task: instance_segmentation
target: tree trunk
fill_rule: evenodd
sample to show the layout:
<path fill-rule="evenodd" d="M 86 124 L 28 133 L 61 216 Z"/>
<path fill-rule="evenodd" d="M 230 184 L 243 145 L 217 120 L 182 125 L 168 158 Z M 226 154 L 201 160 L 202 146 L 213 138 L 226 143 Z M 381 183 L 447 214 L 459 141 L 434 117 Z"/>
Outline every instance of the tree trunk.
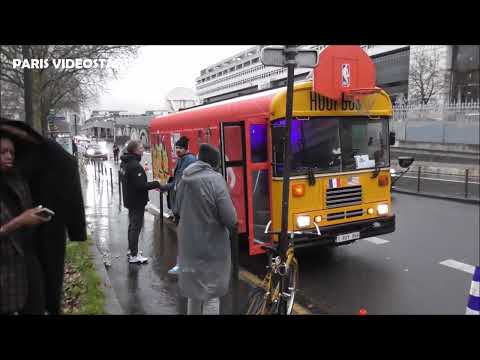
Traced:
<path fill-rule="evenodd" d="M 42 119 L 43 119 L 40 91 L 39 91 L 41 84 L 39 71 L 32 71 L 32 121 L 33 127 L 36 131 L 45 136 L 43 129 L 43 123 Z"/>
<path fill-rule="evenodd" d="M 32 96 L 32 73 L 30 68 L 26 68 L 23 70 L 24 86 L 24 100 L 25 118 L 25 122 L 33 128 L 33 119 Z M 22 51 L 23 59 L 30 59 L 31 57 L 29 53 L 29 47 L 25 45 L 22 45 Z"/>

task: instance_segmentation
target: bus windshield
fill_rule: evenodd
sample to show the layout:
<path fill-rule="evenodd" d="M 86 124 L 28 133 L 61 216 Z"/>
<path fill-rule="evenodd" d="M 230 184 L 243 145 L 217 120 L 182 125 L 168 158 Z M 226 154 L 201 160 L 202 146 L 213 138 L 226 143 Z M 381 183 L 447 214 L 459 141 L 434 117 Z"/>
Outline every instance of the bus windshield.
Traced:
<path fill-rule="evenodd" d="M 308 172 L 319 173 L 341 172 L 362 169 L 384 167 L 390 167 L 388 139 L 389 130 L 388 125 L 388 118 L 380 118 L 370 119 L 366 117 L 313 117 L 305 120 L 297 119 L 292 119 L 291 140 L 291 176 L 308 174 Z M 284 119 L 273 121 L 272 126 L 273 164 L 274 176 L 283 176 L 283 170 L 284 134 L 286 123 Z"/>

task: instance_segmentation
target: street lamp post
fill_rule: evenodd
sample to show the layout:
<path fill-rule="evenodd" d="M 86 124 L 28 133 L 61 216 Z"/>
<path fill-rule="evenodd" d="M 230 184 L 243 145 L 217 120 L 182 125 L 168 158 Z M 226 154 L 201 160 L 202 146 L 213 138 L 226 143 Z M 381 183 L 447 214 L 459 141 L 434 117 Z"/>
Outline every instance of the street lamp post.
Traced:
<path fill-rule="evenodd" d="M 295 67 L 307 67 L 311 68 L 316 66 L 318 55 L 316 51 L 308 50 L 300 50 L 294 45 L 287 45 L 283 47 L 266 47 L 262 49 L 261 60 L 264 66 L 270 66 L 287 67 L 287 94 L 285 116 L 286 124 L 284 136 L 285 145 L 284 158 L 282 202 L 282 219 L 278 250 L 282 263 L 285 264 L 286 260 L 288 245 L 288 218 L 289 196 L 291 145 L 291 125 L 293 109 L 294 75 L 294 71 Z M 280 311 L 281 314 L 286 314 L 286 305 L 283 301 Z"/>

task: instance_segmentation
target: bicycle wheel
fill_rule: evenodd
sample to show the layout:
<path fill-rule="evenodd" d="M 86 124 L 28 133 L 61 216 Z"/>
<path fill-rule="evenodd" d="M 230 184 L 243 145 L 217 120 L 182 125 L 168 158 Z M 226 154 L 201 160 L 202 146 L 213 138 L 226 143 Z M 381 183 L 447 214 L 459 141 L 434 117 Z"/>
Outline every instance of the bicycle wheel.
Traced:
<path fill-rule="evenodd" d="M 265 290 L 261 288 L 256 288 L 255 291 L 254 289 L 248 299 L 245 314 L 248 315 L 260 315 L 264 308 L 265 296 Z"/>
<path fill-rule="evenodd" d="M 293 311 L 293 307 L 294 305 L 296 292 L 298 287 L 299 277 L 298 263 L 295 258 L 294 258 L 284 279 L 285 283 L 285 287 L 282 292 L 287 295 L 286 299 L 273 303 L 270 309 L 269 313 L 273 315 L 274 314 L 282 314 L 291 315 Z M 281 289 L 280 278 L 276 278 L 276 284 L 272 287 L 275 289 Z"/>
<path fill-rule="evenodd" d="M 299 278 L 299 269 L 297 260 L 294 257 L 288 271 L 287 283 L 287 287 L 284 291 L 290 295 L 286 302 L 286 314 L 291 315 L 293 311 L 293 304 L 294 306 L 296 292 L 298 288 Z"/>

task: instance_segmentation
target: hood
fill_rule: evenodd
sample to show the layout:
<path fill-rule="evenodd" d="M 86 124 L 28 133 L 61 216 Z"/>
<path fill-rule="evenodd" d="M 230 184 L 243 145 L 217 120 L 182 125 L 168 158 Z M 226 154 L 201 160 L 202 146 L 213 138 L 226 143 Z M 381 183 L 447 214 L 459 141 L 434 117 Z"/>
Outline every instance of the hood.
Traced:
<path fill-rule="evenodd" d="M 0 134 L 5 134 L 14 140 L 15 148 L 15 167 L 20 169 L 22 173 L 33 168 L 38 168 L 42 164 L 42 160 L 46 154 L 45 146 L 49 140 L 44 138 L 27 124 L 21 121 L 11 120 L 3 118 L 0 118 Z"/>
<path fill-rule="evenodd" d="M 139 155 L 130 153 L 127 152 L 127 153 L 122 154 L 120 158 L 122 162 L 127 163 L 131 161 L 136 161 L 140 162 L 141 161 L 141 157 Z"/>
<path fill-rule="evenodd" d="M 213 169 L 209 164 L 199 160 L 198 160 L 188 166 L 183 172 L 182 180 L 188 180 L 195 175 L 196 175 L 201 172 L 208 171 L 215 172 Z"/>

